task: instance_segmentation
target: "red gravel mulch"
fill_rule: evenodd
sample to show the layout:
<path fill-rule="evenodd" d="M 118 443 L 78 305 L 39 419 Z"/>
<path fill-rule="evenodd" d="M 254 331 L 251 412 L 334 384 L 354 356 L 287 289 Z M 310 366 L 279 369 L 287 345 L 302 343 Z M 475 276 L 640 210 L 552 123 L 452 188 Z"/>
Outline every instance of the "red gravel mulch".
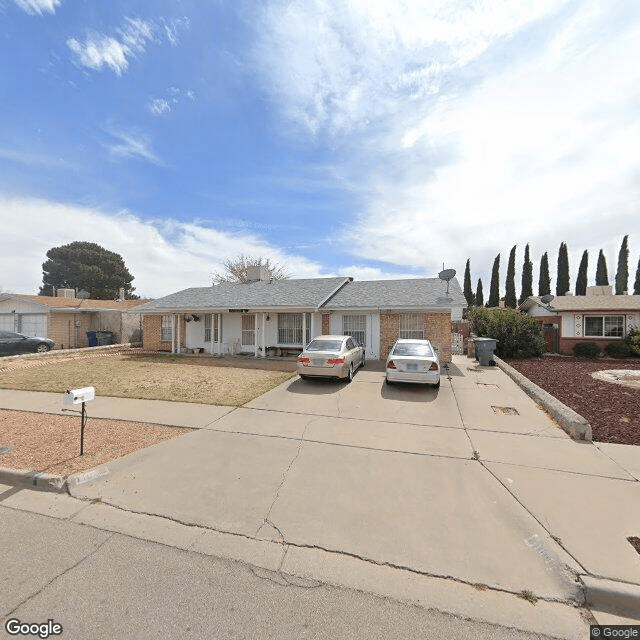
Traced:
<path fill-rule="evenodd" d="M 510 359 L 506 360 L 511 366 L 582 416 L 591 424 L 594 441 L 640 445 L 640 389 L 633 388 L 594 379 L 590 374 L 596 371 L 628 369 L 640 370 L 640 359 L 599 359 L 593 360 L 569 357 L 546 357 L 526 359 Z"/>

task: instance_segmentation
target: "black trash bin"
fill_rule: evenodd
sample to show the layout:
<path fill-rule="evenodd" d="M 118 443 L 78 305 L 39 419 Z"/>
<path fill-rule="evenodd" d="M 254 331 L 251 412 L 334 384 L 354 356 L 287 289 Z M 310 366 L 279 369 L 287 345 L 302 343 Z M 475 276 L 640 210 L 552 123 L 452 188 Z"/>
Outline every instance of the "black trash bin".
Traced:
<path fill-rule="evenodd" d="M 97 346 L 109 345 L 113 344 L 113 340 L 114 334 L 109 331 L 98 331 L 94 333 L 96 333 L 97 341 Z"/>
<path fill-rule="evenodd" d="M 98 346 L 98 339 L 95 331 L 87 331 L 86 334 L 88 342 L 89 347 L 93 347 Z"/>
<path fill-rule="evenodd" d="M 498 340 L 490 338 L 482 337 L 480 338 L 474 338 L 474 342 L 476 347 L 476 356 L 481 367 L 482 366 L 490 366 L 493 359 L 493 355 L 497 345 Z"/>

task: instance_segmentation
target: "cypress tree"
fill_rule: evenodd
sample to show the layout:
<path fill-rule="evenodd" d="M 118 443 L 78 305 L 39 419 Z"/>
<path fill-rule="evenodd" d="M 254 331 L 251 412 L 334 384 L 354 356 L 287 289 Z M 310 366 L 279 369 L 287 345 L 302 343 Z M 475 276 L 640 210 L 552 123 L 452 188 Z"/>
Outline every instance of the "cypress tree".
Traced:
<path fill-rule="evenodd" d="M 494 260 L 491 277 L 489 297 L 487 303 L 487 307 L 499 307 L 499 272 L 500 254 L 498 254 Z"/>
<path fill-rule="evenodd" d="M 517 303 L 515 287 L 515 262 L 516 246 L 514 245 L 511 250 L 508 262 L 507 272 L 505 286 L 505 307 L 515 308 Z"/>
<path fill-rule="evenodd" d="M 540 263 L 539 279 L 538 288 L 538 295 L 540 296 L 549 295 L 551 292 L 550 277 L 549 272 L 548 255 L 546 251 L 542 257 Z"/>
<path fill-rule="evenodd" d="M 588 250 L 584 250 L 579 267 L 576 283 L 575 292 L 575 296 L 582 296 L 586 295 L 587 280 L 588 260 Z"/>
<path fill-rule="evenodd" d="M 628 245 L 628 235 L 625 235 L 622 242 L 618 258 L 617 270 L 615 278 L 615 295 L 621 295 L 628 291 L 628 275 L 629 277 L 628 263 L 629 252 Z"/>
<path fill-rule="evenodd" d="M 519 301 L 521 303 L 533 294 L 532 285 L 533 287 L 533 264 L 530 259 L 529 244 L 527 244 L 525 248 L 524 259 L 522 270 L 522 286 Z"/>
<path fill-rule="evenodd" d="M 474 295 L 471 287 L 470 264 L 470 259 L 467 259 L 464 276 L 464 283 L 463 292 L 466 299 L 467 303 L 470 307 L 474 305 Z"/>
<path fill-rule="evenodd" d="M 484 303 L 483 288 L 481 277 L 478 280 L 475 298 L 475 302 L 476 306 L 483 306 Z M 638 273 L 640 278 L 640 262 L 639 267 Z"/>
<path fill-rule="evenodd" d="M 567 246 L 565 242 L 562 242 L 559 249 L 557 267 L 556 290 L 556 295 L 561 296 L 566 294 L 570 289 L 569 266 Z"/>
<path fill-rule="evenodd" d="M 609 284 L 606 260 L 604 255 L 602 249 L 600 249 L 597 265 L 596 276 L 596 286 L 606 286 Z"/>
<path fill-rule="evenodd" d="M 637 268 L 636 273 L 634 287 L 633 295 L 640 295 L 640 259 L 639 259 Z"/>

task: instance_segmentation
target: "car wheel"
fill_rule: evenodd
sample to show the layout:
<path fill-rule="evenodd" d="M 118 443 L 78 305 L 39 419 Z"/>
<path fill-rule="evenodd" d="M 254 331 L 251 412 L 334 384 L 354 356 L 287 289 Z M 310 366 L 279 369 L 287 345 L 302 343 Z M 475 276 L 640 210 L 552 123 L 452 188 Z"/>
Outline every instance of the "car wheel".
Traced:
<path fill-rule="evenodd" d="M 348 374 L 347 376 L 347 380 L 350 384 L 353 380 L 354 376 L 354 368 L 352 363 L 349 368 Z"/>
<path fill-rule="evenodd" d="M 364 367 L 366 362 L 366 357 L 364 352 L 363 351 L 361 363 L 361 367 Z"/>
<path fill-rule="evenodd" d="M 390 380 L 387 378 L 385 378 L 386 384 L 390 386 L 394 385 L 395 383 L 394 381 Z"/>
<path fill-rule="evenodd" d="M 433 384 L 432 386 L 436 389 L 440 388 L 440 378 L 437 383 Z"/>
<path fill-rule="evenodd" d="M 310 376 L 309 376 L 305 374 L 299 374 L 299 377 L 303 380 L 308 380 Z"/>
<path fill-rule="evenodd" d="M 36 353 L 44 353 L 49 351 L 50 349 L 49 345 L 45 343 L 41 343 L 36 346 L 35 352 L 36 350 Z"/>

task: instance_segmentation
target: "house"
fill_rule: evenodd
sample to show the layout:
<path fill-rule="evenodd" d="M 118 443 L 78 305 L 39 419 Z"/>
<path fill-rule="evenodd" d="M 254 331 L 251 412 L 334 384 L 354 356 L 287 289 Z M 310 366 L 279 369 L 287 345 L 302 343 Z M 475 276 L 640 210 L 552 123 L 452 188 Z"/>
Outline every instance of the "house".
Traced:
<path fill-rule="evenodd" d="M 115 342 L 142 342 L 142 317 L 131 309 L 140 305 L 141 300 L 97 300 L 76 298 L 74 289 L 58 289 L 56 297 L 6 293 L 0 294 L 0 330 L 20 333 L 30 336 L 47 337 L 53 340 L 57 349 L 88 347 L 86 331 L 113 331 Z"/>
<path fill-rule="evenodd" d="M 534 296 L 528 298 L 519 305 L 518 309 L 535 317 L 539 322 L 549 351 L 571 354 L 576 343 L 586 341 L 596 341 L 602 350 L 607 344 L 624 339 L 630 330 L 640 326 L 640 295 L 613 295 L 612 286 L 595 286 L 586 288 L 586 295 L 582 296 L 567 295 L 545 298 Z"/>
<path fill-rule="evenodd" d="M 327 333 L 352 335 L 365 345 L 367 359 L 385 358 L 398 337 L 428 338 L 432 340 L 444 360 L 451 360 L 451 321 L 461 319 L 466 303 L 458 281 L 451 280 L 447 294 L 447 283 L 436 278 L 359 282 L 347 277 L 271 280 L 265 271 L 258 267 L 250 273 L 250 281 L 246 283 L 223 283 L 209 287 L 186 289 L 135 308 L 144 318 L 143 340 L 145 348 L 178 352 L 184 349 L 194 349 L 213 354 L 251 353 L 257 357 L 277 353 L 297 353 L 314 337 Z"/>

